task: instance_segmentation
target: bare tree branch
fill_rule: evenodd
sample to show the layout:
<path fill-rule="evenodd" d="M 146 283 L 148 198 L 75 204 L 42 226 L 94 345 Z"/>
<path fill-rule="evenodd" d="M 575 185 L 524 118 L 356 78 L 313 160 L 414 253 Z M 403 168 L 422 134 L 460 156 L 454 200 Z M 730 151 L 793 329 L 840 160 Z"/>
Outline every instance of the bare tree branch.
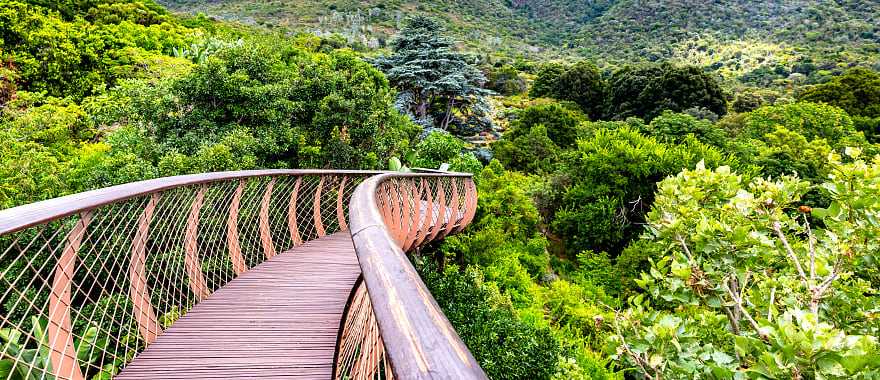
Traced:
<path fill-rule="evenodd" d="M 773 230 L 782 243 L 786 251 L 790 258 L 793 262 L 804 285 L 808 288 L 810 287 L 809 280 L 806 275 L 800 262 L 781 229 L 781 223 L 778 221 L 774 221 L 772 225 Z"/>
<path fill-rule="evenodd" d="M 810 268 L 809 266 L 810 274 L 810 280 L 814 281 L 816 277 L 816 271 L 815 264 L 816 254 L 814 236 L 811 229 L 807 216 L 807 214 L 803 214 L 804 221 L 806 229 L 808 236 L 809 249 L 810 261 Z"/>
<path fill-rule="evenodd" d="M 693 256 L 690 251 L 684 239 L 681 235 L 676 235 L 675 238 L 680 244 L 682 247 L 690 262 L 694 262 L 695 261 Z"/>
<path fill-rule="evenodd" d="M 763 340 L 767 341 L 769 338 L 766 333 L 762 332 L 759 326 L 756 321 L 744 307 L 742 299 L 738 296 L 727 286 L 725 286 L 728 293 L 740 311 L 745 317 L 755 331 Z"/>

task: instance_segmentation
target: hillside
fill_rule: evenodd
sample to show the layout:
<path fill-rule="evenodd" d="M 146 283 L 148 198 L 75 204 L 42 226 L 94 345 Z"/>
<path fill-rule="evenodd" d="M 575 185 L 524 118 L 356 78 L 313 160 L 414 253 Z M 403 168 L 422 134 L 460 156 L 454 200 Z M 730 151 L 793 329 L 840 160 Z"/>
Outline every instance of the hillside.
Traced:
<path fill-rule="evenodd" d="M 472 49 L 477 50 L 537 53 L 547 49 L 554 49 L 565 41 L 573 39 L 582 25 L 602 12 L 607 1 L 598 1 L 593 7 L 562 0 L 543 1 L 529 0 L 464 0 L 429 2 L 405 0 L 318 0 L 296 1 L 268 0 L 255 1 L 237 0 L 206 1 L 202 0 L 165 0 L 159 1 L 173 10 L 192 13 L 202 12 L 221 19 L 312 32 L 318 34 L 339 33 L 351 41 L 363 43 L 368 48 L 384 47 L 387 40 L 399 29 L 402 22 L 408 16 L 420 14 L 439 18 L 461 40 Z"/>
<path fill-rule="evenodd" d="M 794 81 L 819 82 L 853 64 L 880 66 L 880 3 L 869 0 L 784 0 L 761 1 L 755 0 L 713 1 L 695 0 L 598 0 L 584 1 L 562 0 L 447 0 L 428 3 L 404 0 L 310 0 L 296 1 L 274 0 L 163 0 L 163 4 L 178 12 L 202 13 L 222 19 L 322 34 L 338 33 L 364 49 L 383 48 L 407 16 L 419 14 L 432 16 L 442 21 L 453 35 L 468 49 L 479 53 L 544 60 L 565 57 L 587 57 L 606 67 L 637 61 L 674 60 L 716 69 L 724 78 L 754 86 L 785 85 L 792 73 L 804 74 L 805 79 L 794 76 Z"/>
<path fill-rule="evenodd" d="M 809 75 L 818 70 L 829 70 L 854 63 L 880 65 L 880 3 L 870 0 L 817 1 L 813 0 L 759 1 L 753 0 L 714 1 L 694 0 L 622 0 L 599 17 L 584 25 L 578 40 L 581 55 L 619 62 L 643 59 L 652 61 L 671 58 L 710 67 L 743 79 L 747 82 L 768 81 L 767 74 L 783 77 L 795 72 Z"/>

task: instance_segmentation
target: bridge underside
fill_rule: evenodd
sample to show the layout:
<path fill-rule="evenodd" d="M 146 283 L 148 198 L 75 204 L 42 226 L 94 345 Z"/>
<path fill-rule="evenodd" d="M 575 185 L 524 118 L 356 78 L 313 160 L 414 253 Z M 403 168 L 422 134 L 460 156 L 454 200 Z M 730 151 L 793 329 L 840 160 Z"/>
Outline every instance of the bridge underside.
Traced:
<path fill-rule="evenodd" d="M 193 308 L 170 327 L 152 344 L 123 369 L 117 379 L 221 379 L 240 378 L 285 379 L 327 379 L 331 377 L 338 330 L 347 299 L 361 272 L 349 232 L 339 232 L 304 244 L 280 254 L 245 272 Z"/>

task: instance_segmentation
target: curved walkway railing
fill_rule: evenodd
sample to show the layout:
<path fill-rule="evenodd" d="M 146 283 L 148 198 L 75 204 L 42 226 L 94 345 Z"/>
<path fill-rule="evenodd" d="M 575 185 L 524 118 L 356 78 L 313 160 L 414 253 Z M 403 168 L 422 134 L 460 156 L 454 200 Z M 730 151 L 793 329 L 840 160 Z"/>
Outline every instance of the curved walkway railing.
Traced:
<path fill-rule="evenodd" d="M 476 208 L 476 189 L 471 176 L 462 174 L 384 174 L 369 178 L 359 185 L 351 201 L 351 233 L 362 270 L 363 282 L 356 288 L 349 311 L 344 319 L 337 362 L 337 378 L 369 379 L 387 377 L 390 372 L 402 379 L 482 379 L 487 378 L 472 355 L 457 335 L 404 253 L 464 228 L 473 219 Z"/>
<path fill-rule="evenodd" d="M 0 379 L 5 372 L 9 378 L 110 378 L 193 306 L 248 269 L 285 250 L 351 226 L 366 285 L 353 290 L 347 316 L 340 331 L 336 375 L 341 378 L 443 378 L 484 377 L 402 253 L 464 227 L 473 216 L 476 193 L 470 178 L 459 174 L 398 175 L 356 171 L 268 170 L 215 173 L 164 178 L 106 188 L 0 211 Z M 389 343 L 386 361 L 384 341 Z"/>

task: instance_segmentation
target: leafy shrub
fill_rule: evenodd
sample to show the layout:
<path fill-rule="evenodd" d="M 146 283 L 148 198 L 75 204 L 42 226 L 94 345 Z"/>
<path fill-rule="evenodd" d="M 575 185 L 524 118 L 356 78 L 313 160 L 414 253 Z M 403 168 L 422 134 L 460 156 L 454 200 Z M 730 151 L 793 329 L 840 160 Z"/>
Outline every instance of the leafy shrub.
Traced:
<path fill-rule="evenodd" d="M 604 115 L 608 89 L 608 85 L 595 65 L 587 61 L 581 61 L 569 66 L 563 66 L 556 64 L 547 64 L 539 71 L 530 95 L 534 97 L 549 97 L 561 100 L 573 102 L 579 106 L 581 110 L 593 120 L 597 120 Z"/>
<path fill-rule="evenodd" d="M 645 130 L 647 134 L 652 135 L 662 140 L 670 142 L 680 142 L 684 141 L 686 136 L 692 135 L 699 141 L 705 144 L 723 148 L 726 144 L 726 137 L 724 131 L 720 129 L 707 120 L 700 120 L 691 115 L 674 113 L 670 111 L 665 111 L 652 120 Z"/>
<path fill-rule="evenodd" d="M 511 124 L 511 129 L 502 138 L 492 146 L 496 157 L 509 169 L 527 172 L 549 173 L 554 170 L 563 149 L 573 147 L 577 139 L 580 129 L 579 124 L 587 120 L 581 112 L 571 110 L 558 103 L 551 103 L 527 107 L 518 113 L 515 120 Z"/>
<path fill-rule="evenodd" d="M 636 297 L 631 308 L 619 316 L 611 342 L 617 356 L 651 377 L 688 378 L 704 375 L 753 378 L 871 378 L 879 372 L 880 343 L 876 339 L 880 324 L 870 316 L 879 305 L 870 284 L 861 278 L 862 268 L 872 266 L 879 226 L 873 220 L 880 211 L 876 184 L 880 181 L 880 157 L 868 162 L 861 159 L 859 149 L 847 148 L 852 163 L 842 164 L 838 155 L 828 155 L 832 174 L 821 187 L 831 201 L 829 208 L 811 208 L 797 205 L 811 185 L 794 177 L 744 179 L 726 167 L 710 170 L 701 165 L 660 182 L 656 201 L 648 219 L 651 243 L 666 252 L 637 282 L 661 310 L 652 310 L 642 297 Z"/>
<path fill-rule="evenodd" d="M 454 159 L 458 157 L 464 147 L 464 142 L 452 135 L 442 130 L 432 130 L 420 141 L 415 145 L 415 157 L 410 165 L 413 167 L 435 169 L 444 163 L 449 163 Z"/>
<path fill-rule="evenodd" d="M 553 172 L 556 168 L 561 156 L 561 149 L 547 135 L 547 128 L 542 124 L 530 128 L 525 134 L 508 134 L 492 145 L 494 157 L 503 162 L 504 166 L 510 169 L 530 173 L 546 173 Z"/>
<path fill-rule="evenodd" d="M 558 356 L 560 352 L 559 342 L 553 336 L 549 328 L 530 325 L 518 320 L 514 312 L 498 293 L 484 283 L 478 270 L 474 268 L 469 268 L 460 273 L 456 266 L 451 266 L 441 273 L 436 271 L 435 267 L 429 264 L 418 265 L 420 275 L 448 319 L 489 377 L 493 379 L 550 379 L 556 370 Z"/>
<path fill-rule="evenodd" d="M 553 214 L 551 226 L 554 232 L 565 239 L 566 250 L 572 255 L 585 250 L 605 251 L 615 258 L 627 244 L 641 233 L 644 216 L 652 203 L 656 182 L 679 171 L 681 167 L 693 165 L 704 159 L 710 165 L 720 165 L 732 159 L 713 147 L 707 146 L 690 137 L 677 144 L 662 143 L 651 137 L 645 136 L 626 126 L 621 126 L 615 129 L 596 129 L 592 137 L 578 140 L 578 148 L 566 156 L 564 169 L 560 174 L 565 177 L 566 184 L 551 206 Z"/>
<path fill-rule="evenodd" d="M 529 96 L 534 98 L 545 97 L 554 97 L 559 82 L 559 78 L 565 70 L 565 66 L 560 63 L 554 62 L 550 62 L 542 65 L 536 74 L 536 77 L 529 92 Z"/>
<path fill-rule="evenodd" d="M 821 104 L 802 102 L 796 103 L 761 107 L 747 114 L 743 120 L 744 124 L 740 138 L 746 137 L 760 140 L 764 138 L 765 134 L 774 132 L 778 126 L 783 126 L 788 130 L 802 135 L 809 140 L 820 138 L 825 139 L 831 146 L 836 148 L 846 146 L 862 146 L 866 144 L 864 137 L 856 131 L 852 119 L 842 109 L 832 106 Z"/>
<path fill-rule="evenodd" d="M 521 77 L 519 76 L 519 72 L 515 67 L 508 65 L 504 65 L 500 67 L 490 69 L 487 78 L 486 87 L 501 95 L 510 96 L 522 93 L 526 91 L 527 87 L 526 81 Z"/>

